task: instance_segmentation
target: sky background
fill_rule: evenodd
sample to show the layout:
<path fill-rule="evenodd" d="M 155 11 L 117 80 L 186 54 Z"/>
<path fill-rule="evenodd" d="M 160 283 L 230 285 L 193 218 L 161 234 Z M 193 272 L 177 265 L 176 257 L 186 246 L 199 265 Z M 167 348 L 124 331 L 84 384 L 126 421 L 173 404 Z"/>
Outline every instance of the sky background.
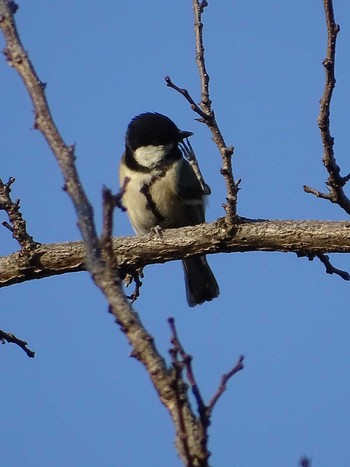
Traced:
<path fill-rule="evenodd" d="M 326 274 L 323 265 L 292 254 L 268 253 L 243 253 L 208 257 L 222 290 L 219 299 L 191 310 L 186 303 L 181 263 L 177 262 L 146 267 L 141 296 L 135 307 L 163 355 L 168 358 L 170 333 L 166 318 L 174 316 L 183 345 L 194 358 L 194 370 L 206 401 L 215 393 L 221 376 L 235 364 L 240 354 L 245 354 L 245 370 L 235 376 L 215 409 L 209 433 L 212 466 L 267 467 L 296 466 L 302 454 L 313 458 L 313 467 L 350 466 L 349 282 Z M 87 466 L 176 467 L 182 466 L 174 448 L 174 430 L 166 409 L 161 405 L 142 365 L 129 357 L 130 347 L 107 311 L 107 304 L 86 273 L 76 273 L 3 288 L 0 292 L 0 328 L 28 341 L 37 356 L 30 360 L 16 345 L 1 345 L 0 414 L 1 464 L 29 467 Z M 42 81 L 47 82 L 47 95 L 56 123 L 67 144 L 76 143 L 77 162 L 81 178 L 94 207 L 97 226 L 101 225 L 101 185 L 118 190 L 117 171 L 127 125 L 132 117 L 146 110 L 167 114 L 182 129 L 195 132 L 191 140 L 212 193 L 207 212 L 208 222 L 222 216 L 225 191 L 220 171 L 220 158 L 207 129 L 199 123 L 184 98 L 163 84 L 166 74 L 199 101 L 199 80 L 195 62 L 192 6 L 190 0 L 139 2 L 44 0 L 20 1 L 16 17 L 21 37 Z M 322 1 L 210 1 L 203 18 L 207 60 L 213 106 L 226 142 L 235 146 L 234 174 L 242 180 L 238 206 L 239 215 L 252 218 L 345 220 L 347 215 L 338 207 L 303 192 L 304 183 L 323 191 L 326 174 L 321 162 L 322 146 L 316 122 L 324 83 L 322 61 L 325 55 L 326 33 Z M 62 189 L 62 176 L 42 136 L 33 129 L 33 111 L 20 77 L 1 59 L 0 68 L 1 180 L 14 175 L 13 198 L 20 198 L 29 233 L 42 244 L 80 239 L 71 202 Z M 350 33 L 350 1 L 334 0 L 335 14 L 341 26 L 337 51 L 337 85 L 332 106 L 332 128 L 337 159 L 346 175 L 349 171 Z M 0 256 L 4 256 L 18 249 L 8 230 L 2 227 L 0 231 Z M 126 215 L 118 211 L 115 218 L 115 235 L 133 235 Z M 331 255 L 334 266 L 350 271 L 348 256 Z"/>

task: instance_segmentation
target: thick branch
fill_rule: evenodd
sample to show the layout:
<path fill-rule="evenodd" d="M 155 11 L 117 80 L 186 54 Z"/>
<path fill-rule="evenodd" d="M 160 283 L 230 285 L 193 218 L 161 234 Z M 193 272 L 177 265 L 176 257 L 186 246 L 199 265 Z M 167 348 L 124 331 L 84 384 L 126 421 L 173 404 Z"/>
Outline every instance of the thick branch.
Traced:
<path fill-rule="evenodd" d="M 161 239 L 157 237 L 152 238 L 148 236 L 115 238 L 113 242 L 113 250 L 116 255 L 119 266 L 125 272 L 150 264 L 159 263 L 175 260 L 201 253 L 227 253 L 253 251 L 266 251 L 293 252 L 304 256 L 320 253 L 350 253 L 350 222 L 304 221 L 281 220 L 277 221 L 251 220 L 245 219 L 238 224 L 235 232 L 228 234 L 224 223 L 218 222 L 179 229 L 164 230 Z M 0 287 L 6 286 L 25 281 L 67 273 L 85 270 L 84 261 L 85 252 L 83 242 L 67 242 L 61 243 L 42 245 L 37 248 L 37 262 L 28 268 L 20 253 L 14 253 L 6 257 L 0 258 Z"/>
<path fill-rule="evenodd" d="M 173 419 L 177 435 L 177 444 L 180 455 L 187 465 L 206 466 L 206 455 L 203 450 L 197 435 L 198 428 L 196 420 L 191 408 L 190 402 L 185 391 L 181 394 L 182 408 L 182 418 L 180 423 L 178 411 L 174 402 L 178 395 L 174 389 L 174 375 L 172 370 L 168 368 L 164 360 L 156 348 L 152 337 L 143 326 L 137 313 L 132 309 L 123 293 L 117 273 L 113 265 L 113 261 L 104 262 L 93 219 L 93 210 L 81 184 L 75 164 L 74 147 L 67 146 L 57 129 L 50 112 L 45 94 L 45 86 L 40 80 L 19 38 L 14 19 L 16 8 L 14 2 L 7 0 L 0 0 L 0 26 L 6 41 L 5 54 L 9 64 L 15 68 L 20 75 L 26 87 L 32 101 L 35 113 L 35 128 L 39 129 L 48 143 L 56 159 L 64 178 L 66 190 L 72 201 L 78 217 L 78 225 L 84 242 L 85 264 L 95 283 L 101 290 L 108 301 L 110 309 L 133 348 L 132 355 L 136 358 L 145 366 L 162 402 L 168 409 Z M 189 438 L 188 446 L 191 462 L 183 451 L 180 437 L 184 426 Z M 104 251 L 108 250 L 107 232 L 112 227 L 106 223 L 104 234 Z"/>

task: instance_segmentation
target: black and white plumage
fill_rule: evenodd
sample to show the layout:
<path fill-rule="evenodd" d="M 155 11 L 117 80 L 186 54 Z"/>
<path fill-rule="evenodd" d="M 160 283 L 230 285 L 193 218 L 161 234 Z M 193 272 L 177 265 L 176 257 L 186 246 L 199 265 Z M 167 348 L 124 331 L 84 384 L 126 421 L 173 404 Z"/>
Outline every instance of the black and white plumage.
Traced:
<path fill-rule="evenodd" d="M 120 166 L 120 182 L 123 187 L 125 179 L 129 178 L 123 198 L 123 202 L 135 231 L 138 235 L 147 234 L 156 226 L 163 228 L 176 228 L 205 222 L 205 207 L 203 187 L 188 161 L 183 158 L 179 144 L 193 133 L 179 130 L 175 124 L 167 117 L 158 113 L 145 113 L 135 117 L 130 123 L 127 129 L 125 143 L 125 149 Z M 204 255 L 183 260 L 185 276 L 187 300 L 191 307 L 217 297 L 220 289 Z"/>

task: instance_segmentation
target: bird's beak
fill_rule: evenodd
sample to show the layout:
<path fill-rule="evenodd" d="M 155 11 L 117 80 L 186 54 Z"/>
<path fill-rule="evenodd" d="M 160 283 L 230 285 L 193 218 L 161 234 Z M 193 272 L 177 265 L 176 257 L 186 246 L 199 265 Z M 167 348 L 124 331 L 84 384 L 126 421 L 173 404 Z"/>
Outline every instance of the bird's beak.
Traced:
<path fill-rule="evenodd" d="M 193 133 L 188 131 L 179 130 L 179 134 L 178 132 L 179 137 L 179 141 L 183 141 L 182 140 L 187 138 L 193 135 Z"/>

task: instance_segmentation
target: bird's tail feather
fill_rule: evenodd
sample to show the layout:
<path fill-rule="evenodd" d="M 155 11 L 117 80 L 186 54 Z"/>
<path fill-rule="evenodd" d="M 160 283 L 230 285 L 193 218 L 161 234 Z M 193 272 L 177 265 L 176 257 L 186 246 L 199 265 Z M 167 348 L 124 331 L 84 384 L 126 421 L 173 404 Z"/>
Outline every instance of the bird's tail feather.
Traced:
<path fill-rule="evenodd" d="M 210 301 L 219 295 L 219 287 L 214 275 L 209 266 L 205 257 L 206 256 L 197 256 L 199 257 L 194 257 L 183 260 L 183 265 L 185 274 L 186 294 L 189 307 L 193 307 L 206 301 Z"/>

